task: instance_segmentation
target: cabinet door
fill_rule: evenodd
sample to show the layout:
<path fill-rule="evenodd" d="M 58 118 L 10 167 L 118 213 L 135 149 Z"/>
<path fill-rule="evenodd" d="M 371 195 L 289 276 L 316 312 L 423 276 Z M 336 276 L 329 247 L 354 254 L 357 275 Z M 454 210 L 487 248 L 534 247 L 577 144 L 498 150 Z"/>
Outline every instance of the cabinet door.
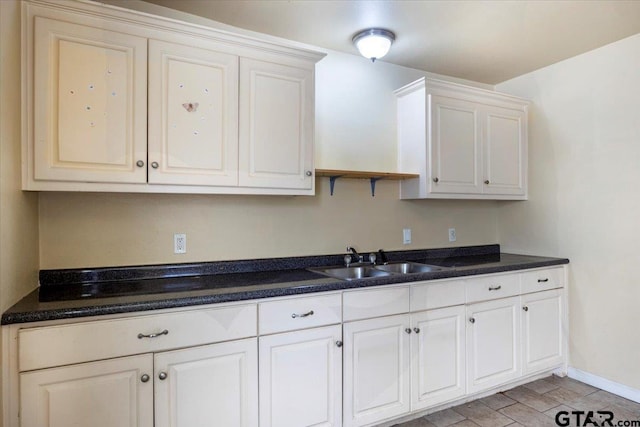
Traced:
<path fill-rule="evenodd" d="M 413 332 L 411 340 L 412 364 L 411 374 L 412 382 L 412 401 L 411 410 L 413 411 L 437 405 L 464 395 L 465 391 L 465 306 L 457 306 L 422 312 L 411 315 Z"/>
<path fill-rule="evenodd" d="M 530 373 L 558 366 L 563 362 L 563 342 L 562 321 L 563 317 L 562 294 L 561 289 L 522 295 L 522 323 L 524 362 L 523 369 L 525 373 Z"/>
<path fill-rule="evenodd" d="M 479 105 L 466 101 L 434 95 L 430 95 L 431 99 L 430 105 L 431 130 L 429 135 L 430 147 L 430 176 L 428 184 L 431 193 L 451 193 L 478 194 L 482 192 L 481 171 L 481 134 Z"/>
<path fill-rule="evenodd" d="M 33 146 L 34 178 L 38 180 L 138 183 L 146 182 L 147 109 L 147 39 L 126 34 L 39 17 L 35 17 Z"/>
<path fill-rule="evenodd" d="M 484 166 L 483 193 L 488 194 L 515 195 L 522 195 L 526 194 L 527 160 L 526 155 L 526 112 L 495 107 L 487 107 L 484 123 Z"/>
<path fill-rule="evenodd" d="M 142 355 L 33 371 L 20 374 L 20 408 L 21 426 L 26 427 L 153 427 L 153 359 L 151 354 Z M 144 375 L 148 375 L 146 383 L 142 381 Z"/>
<path fill-rule="evenodd" d="M 155 427 L 208 427 L 213 425 L 247 427 L 256 427 L 258 423 L 257 338 L 248 339 L 155 354 Z"/>
<path fill-rule="evenodd" d="M 341 426 L 342 412 L 342 372 L 341 329 L 340 325 L 331 326 L 260 337 L 259 341 L 260 363 L 260 427 Z"/>
<path fill-rule="evenodd" d="M 149 183 L 197 185 L 218 185 L 237 186 L 238 61 L 237 56 L 201 48 L 154 40 L 149 40 Z"/>
<path fill-rule="evenodd" d="M 471 393 L 483 390 L 509 381 L 518 378 L 521 372 L 520 359 L 520 297 L 512 297 L 474 304 L 467 306 L 467 392 Z"/>
<path fill-rule="evenodd" d="M 293 67 L 241 57 L 240 64 L 240 115 L 239 186 L 294 189 L 309 190 L 313 189 L 313 147 L 314 87 L 312 70 Z"/>
<path fill-rule="evenodd" d="M 398 315 L 354 322 L 344 323 L 344 426 L 358 426 L 367 425 L 408 413 L 410 409 L 410 322 L 409 315 Z"/>

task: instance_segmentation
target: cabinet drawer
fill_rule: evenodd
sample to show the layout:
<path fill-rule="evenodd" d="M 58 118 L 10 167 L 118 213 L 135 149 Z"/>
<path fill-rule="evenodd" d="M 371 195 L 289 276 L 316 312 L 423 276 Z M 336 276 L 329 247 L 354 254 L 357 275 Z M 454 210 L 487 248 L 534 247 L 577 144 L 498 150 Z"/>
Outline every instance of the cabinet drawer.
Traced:
<path fill-rule="evenodd" d="M 518 274 L 502 275 L 469 279 L 465 281 L 466 285 L 466 303 L 478 301 L 488 300 L 507 297 L 520 294 L 520 278 Z"/>
<path fill-rule="evenodd" d="M 301 298 L 297 298 L 261 303 L 259 305 L 259 328 L 260 334 L 267 334 L 332 324 L 341 323 L 341 294 L 333 294 L 331 295 L 317 296 Z"/>
<path fill-rule="evenodd" d="M 345 321 L 390 315 L 394 314 L 405 313 L 409 311 L 410 292 L 409 287 L 397 287 L 389 289 L 380 289 L 345 292 L 343 295 L 343 317 Z"/>
<path fill-rule="evenodd" d="M 93 321 L 64 325 L 33 328 L 20 330 L 18 336 L 19 370 L 23 371 L 116 357 L 212 343 L 247 337 L 256 335 L 257 316 L 256 304 L 221 308 L 197 310 L 176 313 L 107 320 Z M 139 338 L 139 333 L 152 336 Z"/>
<path fill-rule="evenodd" d="M 564 285 L 564 272 L 563 268 L 552 268 L 546 269 L 526 272 L 521 274 L 521 279 L 522 293 L 528 293 L 546 290 L 563 287 Z"/>
<path fill-rule="evenodd" d="M 454 281 L 436 282 L 430 282 L 415 284 L 411 287 L 411 298 L 410 303 L 412 313 L 413 312 L 437 308 L 465 304 L 465 283 L 461 280 L 452 280 Z"/>

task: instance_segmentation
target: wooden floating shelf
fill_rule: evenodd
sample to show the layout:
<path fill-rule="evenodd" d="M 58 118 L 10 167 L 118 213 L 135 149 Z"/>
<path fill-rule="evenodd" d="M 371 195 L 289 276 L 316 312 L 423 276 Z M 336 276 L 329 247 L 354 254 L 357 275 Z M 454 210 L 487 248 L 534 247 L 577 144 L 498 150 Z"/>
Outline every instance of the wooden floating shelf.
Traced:
<path fill-rule="evenodd" d="M 316 177 L 328 177 L 330 180 L 330 194 L 333 195 L 334 191 L 335 182 L 338 178 L 361 179 L 369 179 L 371 184 L 371 190 L 372 196 L 375 196 L 375 185 L 377 181 L 381 179 L 390 180 L 401 180 L 419 178 L 419 174 L 396 173 L 388 172 L 378 172 L 356 171 L 343 170 L 321 169 L 316 169 L 315 172 Z"/>

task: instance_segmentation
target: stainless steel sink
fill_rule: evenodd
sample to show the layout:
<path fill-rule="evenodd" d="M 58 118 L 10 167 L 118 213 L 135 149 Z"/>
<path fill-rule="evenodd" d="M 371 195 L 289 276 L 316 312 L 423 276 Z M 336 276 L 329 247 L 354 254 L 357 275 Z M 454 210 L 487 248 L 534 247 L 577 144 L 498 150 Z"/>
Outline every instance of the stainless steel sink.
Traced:
<path fill-rule="evenodd" d="M 341 267 L 319 268 L 314 268 L 310 270 L 321 274 L 340 279 L 347 280 L 352 280 L 368 278 L 390 276 L 392 273 L 384 271 L 368 266 L 359 266 L 355 267 Z"/>
<path fill-rule="evenodd" d="M 382 265 L 376 265 L 375 268 L 379 270 L 399 274 L 424 273 L 442 270 L 442 268 L 435 266 L 410 262 L 398 262 Z"/>

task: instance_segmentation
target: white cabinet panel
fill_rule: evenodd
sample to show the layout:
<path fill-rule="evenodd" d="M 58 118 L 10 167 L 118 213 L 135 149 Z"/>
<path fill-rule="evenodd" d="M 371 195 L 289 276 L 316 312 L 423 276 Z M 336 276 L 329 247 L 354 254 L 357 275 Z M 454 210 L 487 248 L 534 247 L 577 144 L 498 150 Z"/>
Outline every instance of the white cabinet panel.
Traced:
<path fill-rule="evenodd" d="M 29 372 L 20 374 L 20 410 L 22 427 L 153 427 L 153 360 L 151 355 L 142 355 Z M 148 375 L 146 383 L 141 380 L 143 375 Z"/>
<path fill-rule="evenodd" d="M 361 426 L 392 418 L 410 412 L 410 322 L 409 315 L 398 315 L 347 323 L 344 324 L 344 426 Z"/>
<path fill-rule="evenodd" d="M 431 95 L 431 121 L 432 127 L 430 136 L 431 142 L 431 191 L 435 193 L 476 193 L 481 192 L 481 134 L 479 113 L 477 104 L 456 99 Z"/>
<path fill-rule="evenodd" d="M 340 326 L 336 325 L 268 336 L 259 338 L 260 366 L 259 372 L 260 384 L 260 427 L 340 426 L 342 417 L 342 355 L 341 346 L 342 335 Z"/>
<path fill-rule="evenodd" d="M 146 39 L 125 34 L 41 17 L 35 17 L 33 87 L 33 148 L 34 180 L 139 183 L 146 182 L 147 76 L 146 72 L 147 50 Z"/>
<path fill-rule="evenodd" d="M 525 177 L 527 173 L 526 156 L 525 158 L 527 140 L 526 135 L 526 114 L 522 111 L 492 107 L 486 112 L 484 147 L 484 194 L 502 194 L 525 195 Z"/>
<path fill-rule="evenodd" d="M 239 186 L 302 189 L 313 189 L 313 92 L 314 88 L 312 70 L 278 64 L 246 58 L 240 58 L 240 115 Z"/>
<path fill-rule="evenodd" d="M 523 295 L 522 302 L 523 369 L 524 373 L 531 373 L 553 367 L 561 364 L 564 356 L 562 322 L 563 318 L 562 291 L 558 290 L 547 291 Z"/>
<path fill-rule="evenodd" d="M 467 318 L 469 323 L 467 329 L 467 392 L 477 392 L 509 381 L 517 378 L 521 375 L 520 354 L 520 297 L 511 297 L 474 304 L 467 306 Z"/>
<path fill-rule="evenodd" d="M 237 185 L 238 91 L 238 56 L 215 51 L 215 44 L 210 50 L 155 40 L 149 40 L 149 148 L 149 183 L 208 185 Z"/>
<path fill-rule="evenodd" d="M 412 314 L 412 363 L 411 367 L 412 389 L 412 411 L 423 409 L 463 396 L 465 392 L 465 306 L 456 306 Z"/>
<path fill-rule="evenodd" d="M 208 427 L 213 425 L 247 427 L 258 427 L 258 359 L 257 338 L 252 338 L 239 341 L 235 341 L 156 354 L 154 362 L 155 374 L 155 427 Z"/>

